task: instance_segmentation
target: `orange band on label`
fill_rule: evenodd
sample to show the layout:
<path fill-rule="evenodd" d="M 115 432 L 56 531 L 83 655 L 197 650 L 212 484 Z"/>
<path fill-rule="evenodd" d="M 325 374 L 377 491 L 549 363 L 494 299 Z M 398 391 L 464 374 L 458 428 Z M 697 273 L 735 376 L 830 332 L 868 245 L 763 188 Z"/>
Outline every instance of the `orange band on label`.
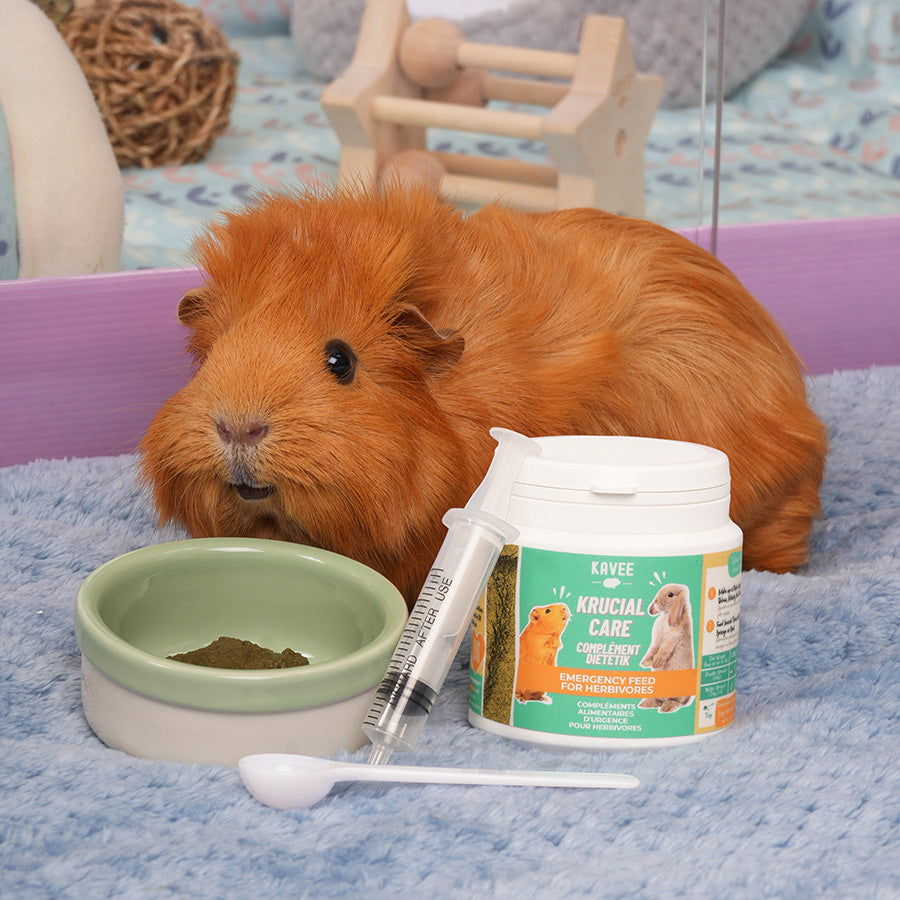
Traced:
<path fill-rule="evenodd" d="M 735 717 L 736 702 L 736 698 L 735 694 L 719 699 L 716 706 L 715 723 L 715 728 L 721 728 L 732 723 Z"/>
<path fill-rule="evenodd" d="M 517 687 L 527 686 L 531 689 L 558 694 L 623 698 L 690 696 L 696 693 L 697 669 L 688 669 L 648 672 L 607 671 L 591 669 L 577 669 L 520 663 L 517 672 Z"/>

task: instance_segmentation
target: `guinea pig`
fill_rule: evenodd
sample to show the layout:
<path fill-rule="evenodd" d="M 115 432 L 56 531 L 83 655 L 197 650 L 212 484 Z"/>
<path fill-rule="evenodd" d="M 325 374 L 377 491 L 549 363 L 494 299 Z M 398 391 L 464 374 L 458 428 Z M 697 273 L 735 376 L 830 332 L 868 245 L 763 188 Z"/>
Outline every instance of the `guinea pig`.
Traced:
<path fill-rule="evenodd" d="M 731 461 L 733 518 L 744 531 L 744 566 L 788 571 L 804 563 L 826 452 L 825 430 L 808 406 L 801 364 L 772 318 L 722 263 L 683 237 L 655 224 L 586 208 L 533 214 L 493 205 L 467 215 L 427 190 L 392 188 L 267 196 L 209 226 L 195 248 L 205 278 L 179 302 L 178 318 L 190 330 L 187 345 L 195 365 L 192 379 L 160 408 L 140 443 L 142 477 L 155 499 L 161 522 L 178 522 L 194 536 L 257 536 L 315 545 L 359 560 L 386 575 L 412 605 L 443 539 L 442 513 L 465 504 L 489 466 L 495 444 L 488 430 L 497 425 L 531 436 L 562 434 L 630 435 L 693 441 L 722 449 Z"/>
<path fill-rule="evenodd" d="M 547 700 L 546 694 L 540 686 L 531 683 L 524 664 L 547 666 L 554 666 L 559 649 L 562 645 L 561 636 L 571 617 L 570 609 L 563 603 L 557 603 L 534 608 L 530 611 L 528 622 L 519 637 L 517 672 L 515 695 L 520 702 Z"/>

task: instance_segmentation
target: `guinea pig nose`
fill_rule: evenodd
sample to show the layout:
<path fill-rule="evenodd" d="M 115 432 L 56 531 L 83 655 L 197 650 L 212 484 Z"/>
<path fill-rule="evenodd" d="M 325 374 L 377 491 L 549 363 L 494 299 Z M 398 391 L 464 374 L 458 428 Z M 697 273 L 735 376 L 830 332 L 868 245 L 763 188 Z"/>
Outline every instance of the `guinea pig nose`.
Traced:
<path fill-rule="evenodd" d="M 250 447 L 258 445 L 268 435 L 269 427 L 266 423 L 254 420 L 246 423 L 237 424 L 224 419 L 218 419 L 216 423 L 216 431 L 221 441 L 226 444 L 238 444 Z"/>

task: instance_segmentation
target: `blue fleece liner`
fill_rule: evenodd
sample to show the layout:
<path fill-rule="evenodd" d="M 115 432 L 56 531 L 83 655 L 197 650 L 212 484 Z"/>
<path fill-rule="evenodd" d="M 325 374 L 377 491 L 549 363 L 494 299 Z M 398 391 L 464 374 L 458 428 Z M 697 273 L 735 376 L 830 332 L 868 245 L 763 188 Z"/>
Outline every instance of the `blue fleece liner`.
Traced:
<path fill-rule="evenodd" d="M 93 735 L 81 712 L 78 650 L 74 638 L 74 598 L 81 579 L 105 560 L 134 547 L 169 538 L 154 529 L 151 505 L 136 487 L 132 457 L 40 461 L 0 470 L 0 798 L 0 894 L 10 898 L 239 898 L 280 893 L 297 898 L 491 897 L 632 898 L 896 898 L 896 860 L 900 854 L 900 603 L 900 400 L 900 367 L 835 373 L 809 383 L 813 402 L 832 432 L 823 492 L 824 519 L 815 526 L 810 564 L 799 574 L 745 573 L 734 726 L 690 746 L 637 753 L 552 752 L 530 748 L 475 730 L 466 723 L 468 646 L 462 647 L 417 748 L 398 763 L 506 768 L 592 769 L 635 773 L 643 783 L 636 791 L 587 791 L 451 786 L 345 785 L 309 811 L 279 812 L 260 805 L 246 792 L 236 771 L 219 766 L 148 761 L 108 749 Z"/>

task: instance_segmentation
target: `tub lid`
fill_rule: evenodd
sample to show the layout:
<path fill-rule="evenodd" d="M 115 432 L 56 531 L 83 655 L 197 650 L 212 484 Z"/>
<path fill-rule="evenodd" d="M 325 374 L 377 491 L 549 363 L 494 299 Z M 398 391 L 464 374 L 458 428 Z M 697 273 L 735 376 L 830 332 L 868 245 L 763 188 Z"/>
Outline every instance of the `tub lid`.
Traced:
<path fill-rule="evenodd" d="M 541 455 L 526 457 L 516 479 L 518 485 L 585 491 L 597 494 L 632 495 L 642 493 L 657 493 L 701 491 L 730 485 L 728 457 L 719 450 L 695 443 L 647 438 L 591 435 L 587 436 L 553 436 L 538 438 L 542 450 Z"/>

